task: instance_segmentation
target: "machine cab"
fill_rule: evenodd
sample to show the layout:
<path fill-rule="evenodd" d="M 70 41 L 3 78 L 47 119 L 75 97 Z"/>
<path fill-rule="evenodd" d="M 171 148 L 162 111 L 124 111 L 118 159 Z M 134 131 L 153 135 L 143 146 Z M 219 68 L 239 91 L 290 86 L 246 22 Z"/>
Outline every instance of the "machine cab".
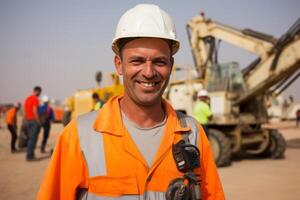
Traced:
<path fill-rule="evenodd" d="M 242 94 L 246 89 L 245 83 L 241 72 L 239 66 L 238 62 L 231 62 L 229 63 L 212 65 L 207 68 L 206 75 L 205 88 L 208 90 L 210 98 L 211 108 L 213 115 L 214 115 L 215 123 L 224 123 L 226 124 L 235 123 L 236 119 L 232 114 L 240 112 L 238 108 L 232 105 L 232 101 L 233 101 L 239 97 L 239 94 Z"/>
<path fill-rule="evenodd" d="M 230 63 L 213 65 L 207 68 L 206 80 L 206 87 L 209 92 L 224 92 L 237 93 L 244 92 L 246 88 L 245 89 L 245 84 L 239 66 L 240 65 L 236 62 L 232 62 Z"/>

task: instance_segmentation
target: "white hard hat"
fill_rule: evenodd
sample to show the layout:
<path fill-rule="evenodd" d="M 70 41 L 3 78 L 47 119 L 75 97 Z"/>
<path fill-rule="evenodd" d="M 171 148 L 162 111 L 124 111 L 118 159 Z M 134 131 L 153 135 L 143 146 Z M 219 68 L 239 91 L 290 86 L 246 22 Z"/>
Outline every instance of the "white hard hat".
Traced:
<path fill-rule="evenodd" d="M 45 95 L 44 95 L 41 100 L 43 101 L 41 102 L 47 103 L 45 102 L 49 102 L 49 97 Z"/>
<path fill-rule="evenodd" d="M 130 38 L 143 37 L 159 38 L 166 39 L 171 41 L 172 55 L 178 51 L 180 44 L 176 34 L 175 26 L 171 18 L 165 11 L 161 9 L 157 6 L 152 4 L 139 4 L 129 10 L 123 14 L 118 23 L 116 31 L 115 36 L 112 42 L 112 50 L 117 54 L 119 54 L 120 43 L 120 39 Z"/>
<path fill-rule="evenodd" d="M 208 97 L 208 92 L 205 90 L 200 90 L 199 92 L 198 90 L 197 97 Z"/>
<path fill-rule="evenodd" d="M 18 107 L 17 108 L 21 107 L 21 103 L 19 102 L 15 103 L 14 102 L 14 107 Z"/>

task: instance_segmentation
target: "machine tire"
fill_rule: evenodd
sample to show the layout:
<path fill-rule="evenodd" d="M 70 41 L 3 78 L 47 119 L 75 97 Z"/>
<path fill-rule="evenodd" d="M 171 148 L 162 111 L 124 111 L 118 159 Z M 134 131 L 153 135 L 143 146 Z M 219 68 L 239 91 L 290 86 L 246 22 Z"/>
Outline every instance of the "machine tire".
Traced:
<path fill-rule="evenodd" d="M 284 153 L 286 149 L 286 142 L 281 133 L 280 133 L 276 130 L 270 130 L 269 135 L 270 133 L 270 138 L 268 147 L 267 148 L 262 154 L 264 157 L 267 157 L 275 159 L 283 158 L 284 157 Z"/>
<path fill-rule="evenodd" d="M 219 130 L 213 129 L 209 129 L 208 137 L 214 154 L 214 157 L 216 165 L 219 167 L 230 165 L 231 161 L 231 143 L 229 139 L 221 132 Z"/>

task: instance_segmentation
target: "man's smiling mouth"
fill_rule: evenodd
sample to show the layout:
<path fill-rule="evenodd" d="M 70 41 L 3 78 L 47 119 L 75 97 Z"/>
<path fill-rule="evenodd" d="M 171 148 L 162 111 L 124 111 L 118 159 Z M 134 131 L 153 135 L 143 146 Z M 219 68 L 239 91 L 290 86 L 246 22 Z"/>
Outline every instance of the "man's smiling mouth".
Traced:
<path fill-rule="evenodd" d="M 138 83 L 145 87 L 146 88 L 150 88 L 155 86 L 160 82 L 156 81 L 158 82 L 147 82 L 137 81 L 137 83 Z"/>

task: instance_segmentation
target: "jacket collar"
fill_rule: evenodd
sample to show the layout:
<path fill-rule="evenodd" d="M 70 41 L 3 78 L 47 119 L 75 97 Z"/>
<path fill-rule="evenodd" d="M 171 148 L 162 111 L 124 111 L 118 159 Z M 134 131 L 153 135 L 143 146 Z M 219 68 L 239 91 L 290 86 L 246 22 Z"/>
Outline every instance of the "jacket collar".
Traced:
<path fill-rule="evenodd" d="M 118 136 L 123 136 L 125 133 L 125 128 L 122 120 L 119 102 L 122 97 L 123 99 L 123 95 L 119 95 L 121 96 L 115 96 L 113 97 L 106 103 L 104 105 L 99 111 L 93 126 L 95 131 L 104 133 L 104 132 Z M 174 132 L 179 132 L 177 133 L 185 132 L 190 130 L 190 127 L 181 127 L 180 123 L 176 115 L 176 113 L 172 107 L 167 101 L 163 100 L 163 104 L 166 112 L 167 118 L 167 124 L 172 124 Z"/>

